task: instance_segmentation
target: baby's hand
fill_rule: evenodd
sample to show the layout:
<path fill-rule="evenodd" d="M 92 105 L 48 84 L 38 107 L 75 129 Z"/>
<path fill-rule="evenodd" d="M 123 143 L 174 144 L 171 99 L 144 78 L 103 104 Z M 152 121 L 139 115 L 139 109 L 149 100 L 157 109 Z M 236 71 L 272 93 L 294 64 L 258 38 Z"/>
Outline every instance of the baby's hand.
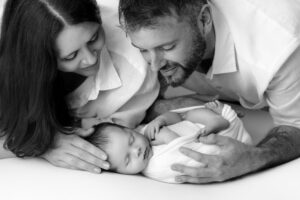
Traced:
<path fill-rule="evenodd" d="M 205 104 L 205 107 L 215 112 L 216 113 L 221 115 L 222 113 L 222 109 L 223 111 L 224 104 L 217 100 L 211 102 L 209 102 Z"/>
<path fill-rule="evenodd" d="M 151 142 L 151 140 L 155 140 L 155 135 L 158 134 L 160 129 L 163 125 L 162 121 L 160 120 L 154 119 L 154 120 L 149 123 L 148 123 L 147 127 L 145 131 L 145 135 Z"/>
<path fill-rule="evenodd" d="M 211 134 L 215 134 L 211 131 L 213 130 L 209 127 L 204 127 L 202 128 L 197 132 L 196 137 L 196 142 L 199 142 L 200 137 L 205 136 L 207 136 Z"/>

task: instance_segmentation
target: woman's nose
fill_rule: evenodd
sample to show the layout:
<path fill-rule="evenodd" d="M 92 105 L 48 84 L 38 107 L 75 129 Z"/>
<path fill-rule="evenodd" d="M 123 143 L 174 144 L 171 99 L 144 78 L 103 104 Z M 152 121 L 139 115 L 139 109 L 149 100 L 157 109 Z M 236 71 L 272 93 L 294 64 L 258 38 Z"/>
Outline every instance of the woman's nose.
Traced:
<path fill-rule="evenodd" d="M 96 63 L 98 58 L 97 59 L 98 54 L 97 56 L 97 51 L 92 49 L 87 48 L 86 47 L 83 51 L 84 56 L 82 60 L 82 64 L 83 66 L 81 67 L 88 67 Z"/>

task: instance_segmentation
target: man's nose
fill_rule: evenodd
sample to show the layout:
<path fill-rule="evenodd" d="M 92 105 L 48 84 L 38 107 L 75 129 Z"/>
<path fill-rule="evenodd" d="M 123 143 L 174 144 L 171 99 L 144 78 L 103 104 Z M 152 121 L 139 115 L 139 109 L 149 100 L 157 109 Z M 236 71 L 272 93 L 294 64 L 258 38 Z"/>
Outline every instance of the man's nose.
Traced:
<path fill-rule="evenodd" d="M 83 48 L 83 54 L 84 56 L 82 60 L 83 67 L 88 67 L 96 63 L 97 59 L 97 51 L 89 48 L 85 48 L 84 50 Z"/>
<path fill-rule="evenodd" d="M 150 59 L 150 63 L 149 63 L 151 67 L 151 70 L 156 72 L 160 70 L 162 67 L 166 65 L 166 61 L 163 56 L 164 55 L 158 54 L 160 53 L 153 52 L 152 54 L 151 52 Z"/>

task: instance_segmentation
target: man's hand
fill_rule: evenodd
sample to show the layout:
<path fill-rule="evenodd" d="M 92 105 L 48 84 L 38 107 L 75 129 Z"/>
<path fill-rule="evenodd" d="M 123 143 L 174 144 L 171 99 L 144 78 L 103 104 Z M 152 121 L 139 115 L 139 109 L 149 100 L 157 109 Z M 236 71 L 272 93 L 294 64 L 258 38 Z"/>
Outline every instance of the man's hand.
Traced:
<path fill-rule="evenodd" d="M 103 151 L 86 141 L 82 138 L 78 136 L 78 135 L 83 136 L 87 136 L 89 132 L 87 131 L 77 131 L 77 136 L 76 134 L 66 135 L 67 134 L 57 133 L 54 144 L 54 148 L 47 151 L 42 157 L 47 160 L 52 164 L 56 166 L 61 167 L 72 169 L 81 170 L 87 171 L 95 173 L 100 173 L 101 169 L 109 169 L 109 164 L 105 161 L 107 158 L 106 154 Z"/>
<path fill-rule="evenodd" d="M 236 140 L 227 137 L 215 135 L 210 135 L 206 137 L 200 137 L 200 142 L 207 144 L 215 145 L 219 146 L 220 150 L 220 155 L 210 155 L 202 154 L 193 150 L 182 147 L 180 149 L 181 152 L 187 156 L 203 164 L 203 166 L 199 167 L 190 167 L 182 165 L 176 164 L 172 165 L 172 169 L 176 171 L 181 172 L 183 175 L 176 177 L 176 181 L 180 182 L 199 183 L 221 182 L 232 178 L 237 177 L 257 169 L 257 164 L 253 161 L 252 156 L 258 149 L 258 148 L 246 145 Z"/>

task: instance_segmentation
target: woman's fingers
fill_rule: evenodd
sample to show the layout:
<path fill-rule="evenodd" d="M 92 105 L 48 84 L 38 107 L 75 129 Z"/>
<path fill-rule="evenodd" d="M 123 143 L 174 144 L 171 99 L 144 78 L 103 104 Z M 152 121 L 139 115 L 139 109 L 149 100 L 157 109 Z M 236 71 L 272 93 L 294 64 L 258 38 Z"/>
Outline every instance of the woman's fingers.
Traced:
<path fill-rule="evenodd" d="M 76 135 L 65 135 L 59 133 L 55 142 L 55 148 L 50 150 L 42 156 L 44 158 L 54 165 L 67 168 L 88 171 L 95 173 L 100 173 L 101 169 L 109 169 L 109 162 L 105 161 L 107 157 L 105 153 L 100 149 L 91 144 L 80 137 Z"/>

